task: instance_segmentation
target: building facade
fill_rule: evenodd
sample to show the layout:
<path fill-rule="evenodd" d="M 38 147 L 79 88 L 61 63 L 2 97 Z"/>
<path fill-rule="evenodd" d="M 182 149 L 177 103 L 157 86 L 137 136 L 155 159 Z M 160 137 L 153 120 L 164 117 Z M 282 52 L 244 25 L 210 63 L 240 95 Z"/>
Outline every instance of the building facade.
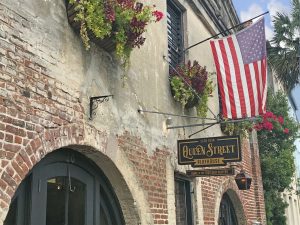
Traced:
<path fill-rule="evenodd" d="M 231 1 L 181 1 L 149 1 L 166 14 L 162 22 L 150 25 L 146 34 L 146 42 L 140 49 L 134 50 L 130 58 L 131 64 L 125 80 L 122 68 L 114 56 L 93 43 L 89 51 L 85 50 L 78 35 L 69 25 L 66 10 L 66 2 L 62 0 L 41 1 L 33 0 L 2 0 L 0 4 L 0 160 L 0 225 L 86 224 L 137 225 L 161 224 L 180 225 L 203 224 L 207 225 L 226 224 L 266 224 L 258 147 L 256 137 L 242 140 L 242 162 L 233 164 L 238 172 L 242 168 L 253 178 L 250 190 L 239 190 L 233 176 L 195 178 L 187 176 L 185 171 L 193 169 L 189 165 L 179 166 L 177 156 L 177 140 L 184 139 L 204 126 L 168 130 L 169 116 L 145 112 L 155 111 L 194 116 L 196 110 L 183 110 L 180 104 L 174 101 L 170 90 L 169 75 L 170 45 L 168 23 L 176 13 L 177 22 L 175 34 L 181 36 L 174 51 L 181 55 L 174 60 L 197 60 L 212 73 L 215 69 L 208 41 L 184 52 L 183 49 L 201 40 L 216 34 L 239 22 Z M 219 114 L 218 94 L 216 89 L 209 101 L 211 112 L 207 118 Z M 218 125 L 199 133 L 195 137 L 215 137 L 224 135 Z M 202 119 L 182 117 L 172 117 L 172 125 L 201 123 Z M 94 102 L 92 108 L 90 98 L 98 96 L 107 96 L 103 102 Z M 212 78 L 216 84 L 216 76 Z"/>

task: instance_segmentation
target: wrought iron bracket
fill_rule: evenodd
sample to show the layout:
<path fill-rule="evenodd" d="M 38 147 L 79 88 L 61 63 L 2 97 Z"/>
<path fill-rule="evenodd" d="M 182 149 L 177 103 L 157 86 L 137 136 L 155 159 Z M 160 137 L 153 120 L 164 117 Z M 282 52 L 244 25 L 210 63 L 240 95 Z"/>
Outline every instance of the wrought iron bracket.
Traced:
<path fill-rule="evenodd" d="M 113 95 L 103 95 L 105 96 L 100 96 L 90 97 L 90 115 L 89 119 L 92 120 L 93 116 L 97 115 L 96 114 L 96 111 L 95 111 L 101 103 L 109 101 L 109 97 L 113 97 Z"/>

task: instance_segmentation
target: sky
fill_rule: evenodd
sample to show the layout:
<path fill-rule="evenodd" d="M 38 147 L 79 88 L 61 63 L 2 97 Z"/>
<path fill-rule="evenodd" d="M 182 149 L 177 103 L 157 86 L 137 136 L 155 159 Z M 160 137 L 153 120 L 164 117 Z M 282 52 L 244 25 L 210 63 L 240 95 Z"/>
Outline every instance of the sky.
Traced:
<path fill-rule="evenodd" d="M 291 10 L 291 0 L 233 0 L 233 2 L 241 22 L 243 22 L 267 11 L 270 13 L 265 16 L 266 25 L 265 23 L 266 38 L 271 41 L 273 34 L 272 17 L 276 15 L 277 12 L 285 13 L 285 14 L 289 15 Z M 299 178 L 300 176 L 300 138 L 296 142 L 297 150 L 295 151 L 296 165 Z M 299 86 L 291 92 L 295 98 L 297 106 L 300 107 L 300 100 L 298 96 L 300 96 L 300 86 Z M 297 114 L 298 120 L 300 117 L 300 109 L 298 109 Z"/>
<path fill-rule="evenodd" d="M 269 41 L 272 37 L 273 35 L 272 17 L 276 15 L 277 12 L 280 12 L 288 14 L 291 10 L 291 1 L 289 0 L 233 0 L 234 5 L 236 9 L 241 22 L 243 22 L 254 17 L 267 11 L 269 11 L 269 14 L 265 15 L 266 25 L 265 29 L 266 31 L 266 37 Z"/>

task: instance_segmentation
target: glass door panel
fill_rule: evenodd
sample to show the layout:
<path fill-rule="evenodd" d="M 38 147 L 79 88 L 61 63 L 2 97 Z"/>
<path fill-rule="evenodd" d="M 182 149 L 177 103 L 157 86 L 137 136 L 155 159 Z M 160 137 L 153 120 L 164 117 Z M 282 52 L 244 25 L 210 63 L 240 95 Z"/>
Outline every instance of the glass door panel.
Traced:
<path fill-rule="evenodd" d="M 47 196 L 46 219 L 46 225 L 85 225 L 85 217 L 86 195 L 86 185 L 78 180 L 73 178 L 63 177 L 55 177 L 47 180 Z"/>
<path fill-rule="evenodd" d="M 46 217 L 46 225 L 65 225 L 66 204 L 67 196 L 67 187 L 66 178 L 64 177 L 56 177 L 47 180 L 47 196 Z"/>
<path fill-rule="evenodd" d="M 68 203 L 69 201 L 68 210 L 68 224 L 71 225 L 84 225 L 85 223 L 85 216 L 86 196 L 86 185 L 78 180 L 71 177 L 70 181 L 71 181 L 69 185 L 69 196 Z"/>

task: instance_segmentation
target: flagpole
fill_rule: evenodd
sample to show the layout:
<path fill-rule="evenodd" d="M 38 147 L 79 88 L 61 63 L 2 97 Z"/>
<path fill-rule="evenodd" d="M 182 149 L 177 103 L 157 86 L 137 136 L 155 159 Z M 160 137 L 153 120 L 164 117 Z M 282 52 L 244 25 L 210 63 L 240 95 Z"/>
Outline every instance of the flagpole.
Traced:
<path fill-rule="evenodd" d="M 186 125 L 172 126 L 168 126 L 167 129 L 174 129 L 190 127 L 205 126 L 207 126 L 226 123 L 233 123 L 247 121 L 251 121 L 253 122 L 260 119 L 256 117 L 248 117 L 250 118 L 246 118 L 231 120 L 223 120 L 216 122 L 204 123 L 194 124 Z"/>
<path fill-rule="evenodd" d="M 199 42 L 184 49 L 183 52 L 185 52 L 191 48 L 195 47 L 196 46 L 209 40 L 219 36 L 221 34 L 231 30 L 248 22 L 259 17 L 269 13 L 269 11 L 267 11 L 263 13 L 246 21 L 236 25 L 219 33 L 215 35 L 205 39 Z"/>

